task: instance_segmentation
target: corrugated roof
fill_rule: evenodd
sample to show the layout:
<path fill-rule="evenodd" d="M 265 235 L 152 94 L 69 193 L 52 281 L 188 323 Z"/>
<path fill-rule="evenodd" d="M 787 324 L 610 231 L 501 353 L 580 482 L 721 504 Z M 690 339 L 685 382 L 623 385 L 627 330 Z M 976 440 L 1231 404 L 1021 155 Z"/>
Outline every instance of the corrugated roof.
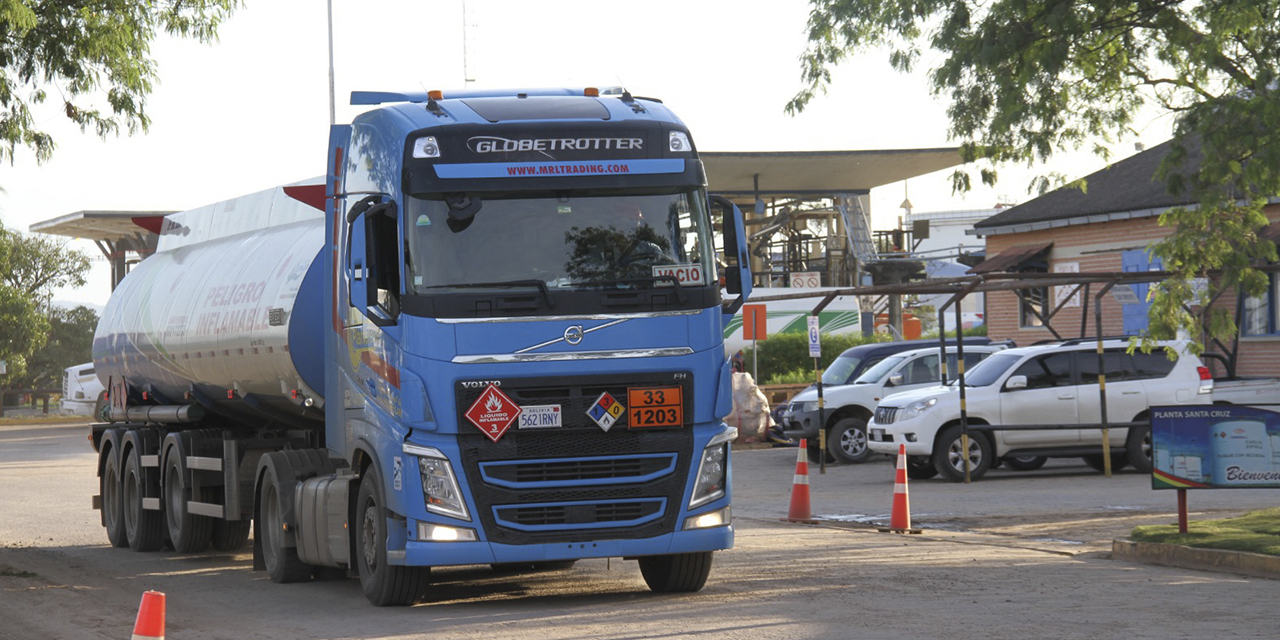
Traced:
<path fill-rule="evenodd" d="M 1007 271 L 1013 271 L 1028 262 L 1046 254 L 1053 246 L 1052 242 L 1012 246 L 968 270 L 969 274 L 977 274 Z"/>
<path fill-rule="evenodd" d="M 757 190 L 763 195 L 774 197 L 791 197 L 807 195 L 829 195 L 839 193 L 865 193 L 873 188 L 916 177 L 962 164 L 962 158 L 957 147 L 950 148 L 779 152 L 700 152 L 711 193 L 726 195 L 737 202 L 752 201 Z"/>
<path fill-rule="evenodd" d="M 974 225 L 978 229 L 982 229 L 1049 222 L 1096 215 L 1164 209 L 1194 203 L 1194 198 L 1187 193 L 1176 196 L 1168 192 L 1165 183 L 1156 177 L 1156 170 L 1174 146 L 1171 140 L 1118 162 L 1086 177 L 1087 191 L 1069 187 L 1064 187 L 1003 211 Z M 1198 168 L 1202 160 L 1200 144 L 1198 138 L 1185 141 L 1187 156 L 1184 166 Z"/>

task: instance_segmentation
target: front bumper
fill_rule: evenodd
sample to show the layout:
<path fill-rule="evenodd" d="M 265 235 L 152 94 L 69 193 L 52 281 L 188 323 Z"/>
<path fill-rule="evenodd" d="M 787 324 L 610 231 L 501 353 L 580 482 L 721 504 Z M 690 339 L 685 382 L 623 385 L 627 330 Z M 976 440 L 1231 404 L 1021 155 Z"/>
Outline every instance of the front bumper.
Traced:
<path fill-rule="evenodd" d="M 821 424 L 819 411 L 794 411 L 788 409 L 781 414 L 781 421 L 785 435 L 793 438 L 800 437 L 812 439 L 817 438 L 820 424 Z M 828 410 L 827 416 L 831 415 Z"/>
<path fill-rule="evenodd" d="M 927 456 L 932 455 L 933 443 L 933 437 L 923 438 L 916 427 L 921 425 L 913 425 L 914 421 L 884 425 L 877 423 L 874 419 L 868 424 L 867 431 L 868 438 L 867 445 L 872 452 L 887 454 L 898 454 L 900 445 L 905 445 L 905 454 L 912 455 Z"/>
<path fill-rule="evenodd" d="M 517 545 L 483 542 L 453 542 L 447 543 L 407 541 L 403 553 L 389 553 L 388 563 L 414 566 L 440 566 L 524 562 L 536 562 L 615 557 L 627 557 L 723 550 L 733 547 L 734 533 L 732 525 L 675 532 L 650 538 L 625 540 L 596 540 L 587 542 Z"/>

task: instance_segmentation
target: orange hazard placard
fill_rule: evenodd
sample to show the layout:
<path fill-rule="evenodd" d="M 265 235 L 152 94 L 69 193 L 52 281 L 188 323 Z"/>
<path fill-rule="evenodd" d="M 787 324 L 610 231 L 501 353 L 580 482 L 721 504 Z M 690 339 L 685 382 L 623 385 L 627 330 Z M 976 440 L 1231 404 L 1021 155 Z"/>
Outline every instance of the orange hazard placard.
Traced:
<path fill-rule="evenodd" d="M 743 321 L 743 340 L 763 340 L 767 339 L 767 320 L 766 305 L 762 304 L 744 304 L 742 307 Z"/>
<path fill-rule="evenodd" d="M 683 425 L 682 387 L 674 387 L 628 388 L 628 428 L 678 427 Z"/>

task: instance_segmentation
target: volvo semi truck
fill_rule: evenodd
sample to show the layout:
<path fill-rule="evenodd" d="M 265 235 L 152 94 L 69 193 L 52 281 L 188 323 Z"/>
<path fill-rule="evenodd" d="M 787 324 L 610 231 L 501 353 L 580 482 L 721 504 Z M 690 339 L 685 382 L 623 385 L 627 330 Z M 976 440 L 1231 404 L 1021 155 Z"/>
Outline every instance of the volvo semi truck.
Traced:
<path fill-rule="evenodd" d="M 91 437 L 98 454 L 100 490 L 94 501 L 111 544 L 144 552 L 170 547 L 178 553 L 243 549 L 252 534 L 253 564 L 278 583 L 337 576 L 357 577 L 374 605 L 415 604 L 428 592 L 430 567 L 483 564 L 505 567 L 565 567 L 583 558 L 634 558 L 651 590 L 699 591 L 709 575 L 713 552 L 732 547 L 730 445 L 737 433 L 721 420 L 731 410 L 731 373 L 723 347 L 724 326 L 751 291 L 741 215 L 727 200 L 707 196 L 703 166 L 686 126 L 659 100 L 588 88 L 458 93 L 353 93 L 352 103 L 372 107 L 349 124 L 331 127 L 325 176 L 167 216 L 155 254 L 138 264 L 113 293 L 94 336 L 94 365 L 109 393 Z"/>

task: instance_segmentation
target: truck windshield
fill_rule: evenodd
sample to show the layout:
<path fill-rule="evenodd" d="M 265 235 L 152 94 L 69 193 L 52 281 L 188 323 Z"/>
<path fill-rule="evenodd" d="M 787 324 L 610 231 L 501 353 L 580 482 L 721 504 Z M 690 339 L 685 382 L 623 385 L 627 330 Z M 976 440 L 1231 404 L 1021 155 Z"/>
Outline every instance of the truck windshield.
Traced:
<path fill-rule="evenodd" d="M 484 288 L 539 289 L 549 296 L 558 290 L 671 287 L 678 281 L 682 287 L 717 285 L 712 241 L 704 191 L 695 189 L 673 193 L 611 194 L 451 194 L 408 198 L 405 221 L 409 279 L 406 289 L 412 293 L 433 294 Z"/>

